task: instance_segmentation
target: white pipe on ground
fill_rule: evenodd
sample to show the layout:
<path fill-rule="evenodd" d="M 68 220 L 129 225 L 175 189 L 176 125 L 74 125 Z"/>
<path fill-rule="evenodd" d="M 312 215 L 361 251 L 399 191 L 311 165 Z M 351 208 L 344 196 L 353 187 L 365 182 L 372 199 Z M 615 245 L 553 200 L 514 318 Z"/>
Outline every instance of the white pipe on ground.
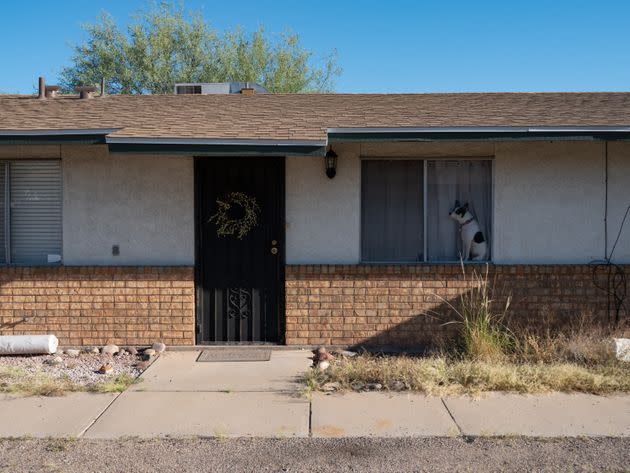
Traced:
<path fill-rule="evenodd" d="M 37 354 L 51 354 L 56 352 L 59 342 L 56 336 L 52 335 L 16 335 L 12 336 L 0 336 L 0 355 L 14 355 Z"/>

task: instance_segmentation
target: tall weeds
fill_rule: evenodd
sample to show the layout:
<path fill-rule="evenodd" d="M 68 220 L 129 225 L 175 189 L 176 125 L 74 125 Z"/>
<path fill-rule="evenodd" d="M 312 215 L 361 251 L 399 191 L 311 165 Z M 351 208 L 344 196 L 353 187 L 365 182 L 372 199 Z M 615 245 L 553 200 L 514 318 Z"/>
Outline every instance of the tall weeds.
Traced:
<path fill-rule="evenodd" d="M 456 316 L 456 320 L 444 324 L 457 324 L 461 349 L 459 353 L 464 359 L 475 361 L 496 362 L 508 361 L 518 363 L 576 363 L 588 365 L 603 364 L 614 362 L 614 353 L 611 349 L 611 338 L 620 332 L 618 326 L 605 326 L 597 322 L 590 314 L 579 314 L 568 320 L 562 325 L 554 324 L 552 314 L 543 314 L 534 326 L 530 321 L 522 322 L 511 313 L 512 296 L 497 288 L 496 281 L 489 281 L 487 264 L 482 272 L 471 266 L 469 272 L 462 263 L 462 276 L 467 288 L 453 303 L 441 298 Z M 454 355 L 452 348 L 444 353 L 450 356 Z"/>
<path fill-rule="evenodd" d="M 468 275 L 462 262 L 461 266 L 463 278 L 468 284 L 469 289 L 460 295 L 456 304 L 442 299 L 453 311 L 458 319 L 445 324 L 458 324 L 461 338 L 463 354 L 466 358 L 483 361 L 499 361 L 504 360 L 508 352 L 514 345 L 514 337 L 505 324 L 505 320 L 510 308 L 511 296 L 506 297 L 504 304 L 500 304 L 493 299 L 493 292 L 488 280 L 488 265 L 484 266 L 486 271 L 480 272 L 473 268 Z"/>

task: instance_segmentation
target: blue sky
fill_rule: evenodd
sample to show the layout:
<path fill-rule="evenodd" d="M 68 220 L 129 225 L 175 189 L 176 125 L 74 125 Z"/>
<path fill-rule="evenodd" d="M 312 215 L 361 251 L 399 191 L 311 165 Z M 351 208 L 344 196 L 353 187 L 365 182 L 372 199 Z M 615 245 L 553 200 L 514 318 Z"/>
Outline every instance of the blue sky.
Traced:
<path fill-rule="evenodd" d="M 217 30 L 232 29 L 239 25 L 250 31 L 263 24 L 270 33 L 289 29 L 300 34 L 303 44 L 321 57 L 336 48 L 343 71 L 337 82 L 337 92 L 532 91 L 630 91 L 630 1 L 509 1 L 353 1 L 213 1 L 187 0 L 185 4 L 188 9 L 202 9 L 205 17 Z M 61 68 L 69 63 L 72 44 L 84 39 L 80 24 L 94 21 L 102 10 L 108 10 L 121 25 L 147 3 L 139 0 L 112 0 L 106 1 L 64 0 L 58 3 L 41 0 L 18 1 L 4 0 L 0 15 L 0 91 L 6 93 L 31 93 L 40 74 L 46 76 L 48 83 L 54 83 Z"/>

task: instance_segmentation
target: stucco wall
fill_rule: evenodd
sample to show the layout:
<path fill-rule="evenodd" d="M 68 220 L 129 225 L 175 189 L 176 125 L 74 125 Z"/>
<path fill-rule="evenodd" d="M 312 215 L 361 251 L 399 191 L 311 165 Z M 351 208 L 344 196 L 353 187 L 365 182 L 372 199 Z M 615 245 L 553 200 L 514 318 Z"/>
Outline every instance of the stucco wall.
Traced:
<path fill-rule="evenodd" d="M 286 259 L 288 264 L 300 264 L 323 263 L 350 264 L 358 262 L 360 257 L 360 162 L 356 150 L 349 149 L 338 160 L 336 176 L 331 180 L 325 175 L 322 157 L 288 157 L 286 161 Z"/>
<path fill-rule="evenodd" d="M 325 177 L 322 158 L 288 157 L 286 173 L 287 263 L 292 264 L 355 264 L 360 258 L 360 157 L 419 157 L 495 156 L 493 256 L 496 263 L 584 263 L 604 257 L 604 142 L 518 142 L 516 143 L 403 143 L 346 145 L 334 147 L 339 156 L 337 176 L 332 180 Z M 192 157 L 108 155 L 105 147 L 68 145 L 60 146 L 1 147 L 0 158 L 62 158 L 64 187 L 63 230 L 63 258 L 66 265 L 194 265 L 194 198 Z M 608 147 L 609 189 L 608 206 L 608 251 L 612 248 L 625 210 L 630 203 L 630 142 L 609 142 Z M 630 264 L 630 219 L 622 234 L 614 255 L 617 262 Z M 120 245 L 120 256 L 112 256 L 112 245 Z"/>
<path fill-rule="evenodd" d="M 604 241 L 603 221 L 604 213 L 604 165 L 603 144 L 598 142 L 558 142 L 497 143 L 495 148 L 494 241 L 494 260 L 500 263 L 585 263 L 603 257 Z"/>
<path fill-rule="evenodd" d="M 338 176 L 331 180 L 324 177 L 322 158 L 288 158 L 287 166 L 287 263 L 294 264 L 358 263 L 360 258 L 360 157 L 416 157 L 420 158 L 461 157 L 494 157 L 494 229 L 492 237 L 494 262 L 508 264 L 586 263 L 604 257 L 604 213 L 605 203 L 604 142 L 531 141 L 527 142 L 467 143 L 391 143 L 336 146 L 335 150 L 339 155 Z M 610 142 L 609 149 L 608 247 L 610 252 L 625 210 L 630 202 L 630 143 Z M 617 262 L 630 263 L 630 219 L 626 225 L 614 255 Z"/>
<path fill-rule="evenodd" d="M 630 203 L 630 142 L 611 142 L 608 146 L 608 246 L 609 255 L 617 237 L 624 214 Z M 629 214 L 613 256 L 614 261 L 630 264 L 630 216 Z"/>
<path fill-rule="evenodd" d="M 193 161 L 191 157 L 108 155 L 104 147 L 68 147 L 62 149 L 62 158 L 64 189 L 63 214 L 63 261 L 67 265 L 194 265 L 194 216 Z M 120 253 L 117 257 L 112 255 L 112 245 L 119 245 Z"/>

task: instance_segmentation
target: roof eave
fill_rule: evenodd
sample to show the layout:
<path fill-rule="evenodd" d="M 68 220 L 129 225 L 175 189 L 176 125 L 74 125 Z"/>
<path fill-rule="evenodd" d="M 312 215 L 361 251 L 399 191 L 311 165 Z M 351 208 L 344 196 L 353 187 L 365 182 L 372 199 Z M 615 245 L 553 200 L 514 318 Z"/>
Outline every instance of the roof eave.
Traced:
<path fill-rule="evenodd" d="M 517 141 L 540 140 L 630 140 L 630 126 L 537 126 L 535 127 L 419 127 L 375 128 L 371 127 L 327 128 L 329 142 L 386 141 Z"/>
<path fill-rule="evenodd" d="M 106 141 L 111 153 L 165 154 L 177 154 L 201 156 L 228 156 L 232 155 L 245 156 L 276 156 L 280 155 L 309 156 L 324 156 L 327 141 L 317 140 L 286 140 L 264 139 L 208 139 L 186 138 L 153 138 L 131 137 L 107 137 Z"/>
<path fill-rule="evenodd" d="M 74 143 L 91 144 L 101 144 L 105 143 L 105 139 L 108 134 L 118 131 L 120 129 L 102 129 L 51 129 L 29 130 L 12 130 L 10 129 L 0 130 L 0 145 L 52 144 Z"/>

